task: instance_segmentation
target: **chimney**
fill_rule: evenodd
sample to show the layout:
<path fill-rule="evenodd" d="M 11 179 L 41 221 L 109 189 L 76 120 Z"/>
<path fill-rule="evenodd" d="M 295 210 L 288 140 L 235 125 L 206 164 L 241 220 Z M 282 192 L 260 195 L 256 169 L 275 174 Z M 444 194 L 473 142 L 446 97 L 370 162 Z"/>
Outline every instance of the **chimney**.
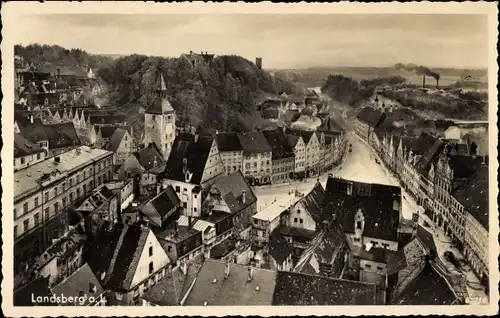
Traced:
<path fill-rule="evenodd" d="M 426 80 L 425 75 L 424 73 L 423 78 L 423 84 L 422 85 L 424 89 L 425 87 L 425 78 Z"/>
<path fill-rule="evenodd" d="M 60 68 L 57 68 L 57 76 L 60 76 Z"/>
<path fill-rule="evenodd" d="M 186 174 L 187 170 L 187 158 L 184 157 L 183 160 L 183 174 Z"/>
<path fill-rule="evenodd" d="M 188 226 L 191 226 L 192 224 L 192 217 L 190 216 L 188 216 Z"/>
<path fill-rule="evenodd" d="M 224 278 L 227 279 L 229 277 L 230 271 L 230 262 L 229 258 L 228 258 L 225 263 L 225 274 Z"/>
<path fill-rule="evenodd" d="M 247 280 L 248 282 L 252 281 L 253 277 L 253 272 L 252 267 L 249 267 L 248 270 L 248 276 Z"/>
<path fill-rule="evenodd" d="M 439 89 L 439 79 L 436 79 L 436 89 Z"/>
<path fill-rule="evenodd" d="M 241 200 L 244 205 L 246 202 L 246 190 L 242 190 L 242 198 Z"/>

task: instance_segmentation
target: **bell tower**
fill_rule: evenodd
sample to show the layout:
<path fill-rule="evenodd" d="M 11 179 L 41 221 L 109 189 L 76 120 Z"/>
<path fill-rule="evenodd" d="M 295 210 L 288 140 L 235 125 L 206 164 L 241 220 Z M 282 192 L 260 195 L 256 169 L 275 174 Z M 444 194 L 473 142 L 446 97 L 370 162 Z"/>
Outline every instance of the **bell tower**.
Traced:
<path fill-rule="evenodd" d="M 144 138 L 143 142 L 146 147 L 153 142 L 161 152 L 166 161 L 167 160 L 176 135 L 176 127 L 175 125 L 176 113 L 169 101 L 167 90 L 163 75 L 160 72 L 156 85 L 156 96 L 154 100 L 145 112 Z"/>

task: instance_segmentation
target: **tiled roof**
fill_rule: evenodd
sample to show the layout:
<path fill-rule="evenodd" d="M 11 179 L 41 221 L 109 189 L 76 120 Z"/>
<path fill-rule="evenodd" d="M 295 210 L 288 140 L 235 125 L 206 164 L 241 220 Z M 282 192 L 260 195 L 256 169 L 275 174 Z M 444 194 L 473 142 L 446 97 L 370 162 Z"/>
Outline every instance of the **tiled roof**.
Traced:
<path fill-rule="evenodd" d="M 154 286 L 149 289 L 142 297 L 144 299 L 158 306 L 178 306 L 196 277 L 201 266 L 195 263 L 187 264 L 187 271 L 185 274 L 179 266 L 170 271 Z"/>
<path fill-rule="evenodd" d="M 163 219 L 168 214 L 180 203 L 180 200 L 172 186 L 168 186 L 166 189 L 146 203 L 140 208 L 141 212 L 145 214 L 151 221 L 157 218 Z M 156 224 L 159 226 L 161 224 Z"/>
<path fill-rule="evenodd" d="M 131 286 L 132 280 L 137 268 L 138 262 L 144 248 L 150 229 L 147 227 L 143 227 L 132 225 L 115 224 L 114 228 L 109 232 L 104 224 L 97 233 L 93 244 L 87 253 L 86 261 L 96 275 L 106 271 L 106 276 L 102 284 L 107 289 L 128 290 Z"/>
<path fill-rule="evenodd" d="M 228 205 L 231 212 L 233 213 L 237 213 L 250 206 L 257 202 L 257 198 L 252 189 L 240 171 L 236 171 L 226 176 L 220 176 L 216 178 L 212 187 L 216 187 L 220 193 L 222 198 L 225 200 Z M 245 203 L 243 203 L 242 198 L 243 191 L 245 191 Z"/>
<path fill-rule="evenodd" d="M 293 246 L 277 231 L 273 231 L 270 236 L 269 247 L 269 252 L 270 254 L 278 264 L 282 264 L 293 252 Z"/>
<path fill-rule="evenodd" d="M 455 295 L 446 282 L 430 265 L 426 265 L 422 272 L 408 285 L 400 296 L 392 301 L 392 305 L 450 305 L 456 301 Z"/>
<path fill-rule="evenodd" d="M 436 142 L 437 138 L 427 133 L 423 132 L 423 134 L 422 132 L 418 138 L 417 138 L 412 146 L 412 150 L 414 154 L 420 155 L 424 155 L 425 152 L 432 148 L 432 147 Z"/>
<path fill-rule="evenodd" d="M 417 238 L 427 250 L 428 252 L 433 251 L 437 251 L 437 249 L 432 233 L 428 231 L 423 227 L 419 225 L 417 229 Z"/>
<path fill-rule="evenodd" d="M 291 272 L 278 272 L 276 279 L 276 286 L 273 298 L 273 305 L 303 306 L 306 305 L 377 305 L 377 301 L 376 286 L 374 285 L 361 282 L 344 280 Z"/>
<path fill-rule="evenodd" d="M 311 191 L 299 201 L 302 206 L 306 209 L 313 219 L 317 224 L 321 223 L 324 219 L 323 213 L 323 209 L 322 209 L 325 192 L 321 183 L 317 182 Z"/>
<path fill-rule="evenodd" d="M 235 238 L 229 237 L 223 241 L 213 246 L 210 251 L 210 258 L 215 259 L 221 259 L 233 251 L 236 247 L 237 239 Z"/>
<path fill-rule="evenodd" d="M 185 182 L 185 174 L 183 171 L 183 159 L 187 159 L 187 170 L 192 173 L 191 184 L 198 184 L 202 181 L 203 173 L 211 149 L 213 140 L 207 137 L 199 137 L 197 143 L 192 140 L 188 140 L 184 135 L 178 135 L 174 141 L 164 172 L 166 180 L 167 179 Z"/>
<path fill-rule="evenodd" d="M 293 150 L 289 145 L 287 139 L 282 130 L 279 129 L 275 130 L 262 131 L 268 143 L 272 149 L 272 159 L 277 159 L 290 158 L 295 156 Z"/>
<path fill-rule="evenodd" d="M 398 251 L 394 253 L 390 253 L 387 257 L 386 261 L 387 267 L 387 273 L 389 276 L 398 272 L 404 269 L 408 266 L 406 258 L 405 249 L 403 248 L 398 250 Z"/>
<path fill-rule="evenodd" d="M 242 149 L 237 133 L 231 132 L 226 132 L 224 133 L 220 133 L 216 135 L 217 146 L 218 146 L 219 151 L 241 151 Z"/>
<path fill-rule="evenodd" d="M 374 109 L 370 107 L 365 107 L 356 115 L 357 119 L 366 123 L 372 127 L 376 127 L 381 124 L 381 122 L 385 119 L 386 115 L 378 110 Z"/>
<path fill-rule="evenodd" d="M 108 143 L 106 148 L 111 151 L 116 152 L 118 149 L 124 137 L 127 133 L 127 130 L 120 128 L 116 128 L 118 129 L 115 129 Z"/>
<path fill-rule="evenodd" d="M 448 162 L 453 172 L 453 177 L 459 179 L 463 179 L 471 177 L 476 172 L 481 169 L 483 161 L 488 164 L 488 159 L 481 156 L 474 157 L 469 155 L 454 155 L 450 156 Z"/>
<path fill-rule="evenodd" d="M 401 207 L 401 189 L 398 187 L 379 184 L 371 184 L 334 178 L 328 178 L 323 206 L 327 214 L 334 215 L 346 233 L 354 233 L 355 215 L 360 208 L 365 218 L 365 226 L 363 235 L 375 238 L 397 241 L 397 231 L 399 223 L 400 215 L 399 211 L 393 210 L 393 204 L 394 200 L 398 200 Z M 352 194 L 348 196 L 347 192 L 349 184 L 352 184 Z"/>
<path fill-rule="evenodd" d="M 118 128 L 117 126 L 97 126 L 98 130 L 99 131 L 102 138 L 109 139 Z"/>
<path fill-rule="evenodd" d="M 160 151 L 154 143 L 153 143 L 145 147 L 134 153 L 134 155 L 144 169 L 149 170 L 156 167 L 161 166 L 165 164 L 165 160 L 162 155 Z"/>
<path fill-rule="evenodd" d="M 189 295 L 186 300 L 185 305 L 204 306 L 236 306 L 240 305 L 247 306 L 258 305 L 267 306 L 272 305 L 273 295 L 275 288 L 276 277 L 277 273 L 274 271 L 258 268 L 252 268 L 252 280 L 248 282 L 248 277 L 249 267 L 231 263 L 230 268 L 229 276 L 225 279 L 225 263 L 217 260 L 207 259 L 204 262 L 199 272 L 195 283 Z"/>
<path fill-rule="evenodd" d="M 244 152 L 249 153 L 254 153 L 271 152 L 272 148 L 267 141 L 262 132 L 246 132 L 244 133 L 239 133 L 238 138 L 242 147 Z"/>
<path fill-rule="evenodd" d="M 445 145 L 445 144 L 442 140 L 438 139 L 437 138 L 433 145 L 424 152 L 423 155 L 417 163 L 416 168 L 422 175 L 427 175 L 428 172 L 432 163 L 436 160 L 439 154 L 444 149 Z"/>
<path fill-rule="evenodd" d="M 28 140 L 21 135 L 19 134 L 15 134 L 14 139 L 14 158 L 24 157 L 25 156 L 38 153 L 44 152 L 45 150 L 37 145 Z"/>
<path fill-rule="evenodd" d="M 66 297 L 81 297 L 83 293 L 86 297 L 86 302 L 79 305 L 89 305 L 90 303 L 89 297 L 93 297 L 95 298 L 100 295 L 105 291 L 94 274 L 88 265 L 89 264 L 84 264 L 67 278 L 52 288 L 53 295 L 63 295 Z"/>
<path fill-rule="evenodd" d="M 166 97 L 159 97 L 155 98 L 151 105 L 147 108 L 146 113 L 151 114 L 156 114 L 160 115 L 162 114 L 173 113 L 174 111 L 173 107 L 169 101 Z"/>
<path fill-rule="evenodd" d="M 42 275 L 27 284 L 16 290 L 14 290 L 14 294 L 13 298 L 14 302 L 14 306 L 57 306 L 56 303 L 45 300 L 45 297 L 49 297 L 52 296 L 52 293 L 48 286 L 48 278 L 44 278 Z M 34 294 L 37 297 L 42 297 L 42 303 L 33 303 L 32 298 Z"/>
<path fill-rule="evenodd" d="M 298 130 L 286 129 L 285 133 L 288 135 L 294 135 L 298 137 L 301 136 L 305 144 L 307 145 L 315 132 L 313 131 Z"/>
<path fill-rule="evenodd" d="M 48 141 L 50 148 L 59 148 L 73 146 L 77 146 L 81 144 L 80 140 L 72 123 L 66 123 L 50 124 L 46 125 L 41 123 L 40 121 L 36 121 L 32 124 L 28 121 L 17 120 L 22 135 L 27 139 L 33 142 Z"/>
<path fill-rule="evenodd" d="M 300 138 L 301 137 L 293 134 L 286 134 L 287 140 L 289 144 L 292 148 L 295 148 Z"/>
<path fill-rule="evenodd" d="M 464 206 L 465 209 L 487 230 L 489 230 L 489 173 L 487 165 L 483 165 L 476 173 L 463 184 L 454 191 L 452 193 L 453 197 Z"/>

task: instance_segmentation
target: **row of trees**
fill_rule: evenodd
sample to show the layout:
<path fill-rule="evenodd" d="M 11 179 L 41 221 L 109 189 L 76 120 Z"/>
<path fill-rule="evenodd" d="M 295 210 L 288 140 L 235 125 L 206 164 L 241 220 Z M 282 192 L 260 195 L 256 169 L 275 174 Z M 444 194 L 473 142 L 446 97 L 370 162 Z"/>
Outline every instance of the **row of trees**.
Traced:
<path fill-rule="evenodd" d="M 210 63 L 200 63 L 195 66 L 186 57 L 174 58 L 152 57 L 141 55 L 132 55 L 117 59 L 108 66 L 99 70 L 98 75 L 107 83 L 110 90 L 110 102 L 119 106 L 132 114 L 148 107 L 156 97 L 157 82 L 160 72 L 164 76 L 170 100 L 177 113 L 180 124 L 188 124 L 196 126 L 203 125 L 211 129 L 230 130 L 238 125 L 238 115 L 251 114 L 256 111 L 254 96 L 260 92 L 278 94 L 279 92 L 294 93 L 296 89 L 293 85 L 285 81 L 277 79 L 257 68 L 255 64 L 239 56 L 223 56 L 215 57 Z"/>

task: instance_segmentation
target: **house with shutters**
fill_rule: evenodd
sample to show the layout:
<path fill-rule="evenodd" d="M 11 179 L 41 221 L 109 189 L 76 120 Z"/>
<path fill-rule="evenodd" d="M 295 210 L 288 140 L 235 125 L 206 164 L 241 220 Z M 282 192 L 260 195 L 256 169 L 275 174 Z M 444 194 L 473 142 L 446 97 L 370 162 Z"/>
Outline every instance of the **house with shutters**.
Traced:
<path fill-rule="evenodd" d="M 116 224 L 112 226 L 104 223 L 95 236 L 93 242 L 85 253 L 84 258 L 99 282 L 108 293 L 107 301 L 108 305 L 123 306 L 132 306 L 142 304 L 140 297 L 148 290 L 162 279 L 171 269 L 171 263 L 170 259 L 152 230 L 146 226 Z"/>

